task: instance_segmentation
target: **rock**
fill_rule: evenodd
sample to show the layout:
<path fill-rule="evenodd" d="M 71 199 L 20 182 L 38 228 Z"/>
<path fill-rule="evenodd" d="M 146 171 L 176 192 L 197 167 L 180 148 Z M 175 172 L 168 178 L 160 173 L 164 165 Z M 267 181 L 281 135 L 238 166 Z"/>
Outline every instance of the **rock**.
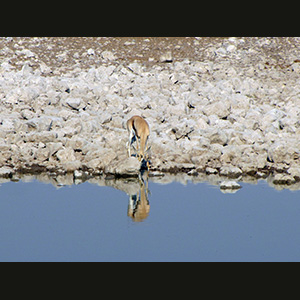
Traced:
<path fill-rule="evenodd" d="M 111 114 L 107 112 L 103 112 L 99 117 L 99 122 L 100 124 L 104 124 L 108 123 L 112 120 L 112 116 Z"/>
<path fill-rule="evenodd" d="M 24 119 L 29 120 L 29 119 L 33 119 L 35 115 L 36 114 L 28 109 L 25 109 L 21 111 L 21 115 Z"/>
<path fill-rule="evenodd" d="M 205 132 L 205 135 L 210 139 L 210 143 L 213 144 L 218 144 L 223 145 L 223 146 L 227 144 L 228 140 L 228 138 L 225 132 L 217 128 L 211 128 Z"/>
<path fill-rule="evenodd" d="M 125 46 L 134 45 L 135 43 L 134 39 L 133 41 L 125 41 L 124 44 Z"/>
<path fill-rule="evenodd" d="M 229 52 L 234 52 L 236 50 L 236 46 L 234 45 L 230 45 L 226 47 L 226 51 Z"/>
<path fill-rule="evenodd" d="M 120 176 L 130 177 L 131 176 L 138 176 L 141 166 L 141 164 L 136 157 L 130 157 L 118 163 L 115 169 L 115 173 Z"/>
<path fill-rule="evenodd" d="M 34 57 L 35 57 L 35 55 L 31 50 L 27 49 L 22 49 L 24 50 L 19 51 L 21 50 L 16 50 L 15 54 L 18 56 L 23 55 L 27 58 Z"/>
<path fill-rule="evenodd" d="M 219 48 L 215 50 L 217 51 L 215 51 L 216 55 L 222 56 L 220 57 L 226 56 L 226 49 L 225 49 L 222 47 Z"/>
<path fill-rule="evenodd" d="M 73 172 L 78 169 L 82 166 L 81 162 L 78 160 L 74 161 L 72 161 L 64 162 L 62 165 L 63 170 L 67 172 Z"/>
<path fill-rule="evenodd" d="M 41 142 L 45 143 L 52 142 L 57 142 L 57 138 L 58 136 L 56 132 L 43 131 L 41 132 L 35 132 L 27 134 L 24 138 L 24 141 L 29 142 Z"/>
<path fill-rule="evenodd" d="M 236 159 L 240 159 L 241 153 L 241 148 L 235 145 L 228 145 L 222 148 L 222 154 L 220 158 L 220 161 L 226 163 L 230 163 Z"/>
<path fill-rule="evenodd" d="M 192 127 L 190 127 L 186 124 L 182 124 L 182 123 L 177 126 L 172 128 L 172 133 L 174 133 L 176 139 L 178 140 L 182 138 L 188 137 L 188 135 L 194 131 L 194 128 Z"/>
<path fill-rule="evenodd" d="M 5 178 L 12 176 L 13 173 L 14 175 L 14 170 L 12 168 L 4 166 L 5 167 L 1 167 L 0 170 L 0 177 L 7 177 Z"/>
<path fill-rule="evenodd" d="M 190 170 L 187 174 L 187 175 L 192 176 L 197 176 L 199 173 L 194 169 Z"/>
<path fill-rule="evenodd" d="M 290 185 L 296 182 L 295 178 L 291 175 L 280 173 L 279 173 L 275 175 L 273 179 L 273 184 L 280 185 Z"/>
<path fill-rule="evenodd" d="M 114 54 L 113 53 L 113 52 L 106 50 L 102 52 L 101 55 L 103 59 L 108 60 L 115 60 L 116 58 Z"/>
<path fill-rule="evenodd" d="M 70 98 L 66 99 L 66 104 L 73 109 L 78 110 L 80 105 L 82 101 L 80 98 Z"/>
<path fill-rule="evenodd" d="M 62 143 L 60 142 L 47 142 L 46 146 L 49 151 L 49 157 L 53 155 L 59 150 L 64 148 Z"/>
<path fill-rule="evenodd" d="M 90 142 L 84 138 L 80 137 L 76 135 L 75 135 L 68 139 L 65 145 L 66 147 L 70 147 L 76 151 L 83 151 L 81 150 L 85 148 L 84 147 Z"/>
<path fill-rule="evenodd" d="M 40 69 L 41 73 L 46 75 L 52 73 L 52 71 L 51 67 L 47 66 L 44 62 L 40 62 Z"/>
<path fill-rule="evenodd" d="M 114 173 L 114 169 L 115 165 L 117 162 L 117 155 L 115 151 L 111 149 L 101 148 L 96 147 L 96 150 L 93 150 L 89 144 L 87 149 L 91 149 L 86 154 L 84 158 L 84 164 L 89 168 L 95 170 L 93 171 L 106 169 L 108 173 Z M 85 151 L 87 150 L 83 150 L 83 152 Z"/>
<path fill-rule="evenodd" d="M 91 48 L 90 47 L 87 51 L 87 54 L 90 55 L 95 55 L 95 50 Z"/>
<path fill-rule="evenodd" d="M 300 179 L 300 168 L 298 167 L 290 167 L 287 171 L 287 173 L 294 177 L 295 179 L 295 180 L 299 181 Z"/>
<path fill-rule="evenodd" d="M 75 161 L 76 159 L 74 150 L 71 148 L 65 148 L 58 150 L 56 154 L 55 154 L 58 159 L 61 163 L 66 163 L 71 161 Z"/>
<path fill-rule="evenodd" d="M 80 179 L 85 179 L 89 177 L 90 174 L 86 171 L 80 170 L 75 170 L 73 174 L 74 178 L 75 179 L 79 179 L 76 184 L 78 183 L 82 183 L 82 180 Z"/>
<path fill-rule="evenodd" d="M 84 172 L 80 170 L 75 170 L 74 173 L 74 178 L 83 178 L 84 176 Z"/>
<path fill-rule="evenodd" d="M 70 111 L 71 110 L 61 109 L 57 114 L 57 116 L 63 119 L 63 121 L 66 121 L 74 117 L 75 117 L 74 112 Z"/>
<path fill-rule="evenodd" d="M 200 129 L 207 129 L 209 126 L 207 122 L 206 120 L 205 122 L 205 120 L 201 118 L 197 120 L 197 127 Z"/>
<path fill-rule="evenodd" d="M 204 106 L 202 110 L 205 115 L 209 116 L 213 115 L 217 115 L 220 119 L 223 119 L 229 116 L 230 112 L 230 106 L 229 102 L 217 101 L 218 102 L 213 102 Z"/>
<path fill-rule="evenodd" d="M 55 119 L 52 118 L 47 116 L 41 116 L 43 117 L 32 118 L 26 121 L 25 124 L 31 129 L 33 129 L 39 132 L 44 131 L 50 131 L 51 127 L 51 125 Z M 25 114 L 26 117 L 29 117 L 30 114 Z M 22 115 L 23 117 L 25 116 L 23 115 Z"/>
<path fill-rule="evenodd" d="M 50 155 L 50 152 L 48 148 L 40 148 L 36 150 L 34 154 L 34 158 L 38 161 L 37 162 L 41 163 L 48 159 Z"/>
<path fill-rule="evenodd" d="M 206 174 L 218 174 L 218 170 L 213 168 L 208 167 L 206 168 L 205 169 Z"/>
<path fill-rule="evenodd" d="M 167 51 L 167 52 L 161 55 L 159 60 L 161 61 L 159 62 L 168 62 L 166 63 L 171 62 L 173 61 L 172 55 L 172 52 L 171 51 Z"/>
<path fill-rule="evenodd" d="M 94 171 L 102 169 L 104 164 L 103 163 L 99 158 L 95 158 L 84 162 L 83 164 L 89 169 L 92 169 Z"/>
<path fill-rule="evenodd" d="M 236 178 L 242 175 L 242 170 L 240 168 L 233 166 L 229 165 L 225 165 L 220 168 L 220 175 L 226 176 L 230 178 Z"/>
<path fill-rule="evenodd" d="M 293 144 L 285 143 L 282 141 L 276 141 L 275 143 L 270 146 L 267 153 L 268 157 L 268 160 L 277 163 L 283 162 L 284 163 L 289 164 L 294 161 L 300 158 L 300 148 L 294 142 Z"/>
<path fill-rule="evenodd" d="M 30 67 L 28 63 L 25 63 L 23 67 L 22 68 L 21 72 L 23 76 L 27 76 L 31 74 L 33 74 L 33 70 L 32 67 Z"/>
<path fill-rule="evenodd" d="M 220 189 L 223 190 L 236 190 L 241 188 L 240 184 L 236 183 L 238 182 L 232 181 L 222 181 L 220 184 Z"/>

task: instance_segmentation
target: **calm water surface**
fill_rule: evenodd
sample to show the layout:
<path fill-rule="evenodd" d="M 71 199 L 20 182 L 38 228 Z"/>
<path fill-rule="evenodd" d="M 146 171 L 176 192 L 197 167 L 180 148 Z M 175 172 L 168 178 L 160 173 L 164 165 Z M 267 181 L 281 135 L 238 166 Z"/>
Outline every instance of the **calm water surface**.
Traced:
<path fill-rule="evenodd" d="M 34 180 L 30 182 L 12 182 L 2 183 L 0 187 L 0 261 L 300 261 L 300 191 L 283 190 L 278 192 L 264 181 L 259 181 L 257 185 L 241 183 L 242 188 L 233 194 L 223 194 L 218 187 L 203 183 L 194 184 L 189 181 L 186 185 L 176 182 L 165 184 L 159 184 L 149 180 L 148 187 L 137 182 L 124 184 L 122 190 L 107 186 L 101 186 L 87 182 L 59 188 Z"/>

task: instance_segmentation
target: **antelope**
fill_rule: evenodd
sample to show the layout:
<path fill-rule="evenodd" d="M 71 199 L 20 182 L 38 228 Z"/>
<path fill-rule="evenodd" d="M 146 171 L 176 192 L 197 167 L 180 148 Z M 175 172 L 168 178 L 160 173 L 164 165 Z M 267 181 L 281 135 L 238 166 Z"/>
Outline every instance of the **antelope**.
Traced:
<path fill-rule="evenodd" d="M 136 115 L 132 117 L 127 121 L 127 128 L 129 135 L 128 151 L 128 155 L 130 158 L 131 154 L 130 148 L 134 141 L 136 141 L 137 146 L 135 147 L 138 149 L 133 148 L 138 151 L 139 151 L 138 157 L 139 161 L 146 158 L 145 157 L 145 150 L 150 131 L 148 123 L 141 117 Z M 150 150 L 148 148 L 146 151 Z"/>

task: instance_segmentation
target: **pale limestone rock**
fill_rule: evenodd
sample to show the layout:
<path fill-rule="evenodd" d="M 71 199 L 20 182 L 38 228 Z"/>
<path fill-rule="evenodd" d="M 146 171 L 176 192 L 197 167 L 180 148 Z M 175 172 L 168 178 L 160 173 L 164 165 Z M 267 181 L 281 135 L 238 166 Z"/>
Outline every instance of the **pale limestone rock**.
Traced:
<path fill-rule="evenodd" d="M 7 177 L 11 176 L 14 172 L 13 168 L 5 166 L 4 167 L 0 167 L 0 177 Z"/>
<path fill-rule="evenodd" d="M 230 165 L 225 165 L 220 168 L 220 175 L 226 176 L 232 178 L 236 178 L 242 175 L 242 170 L 240 168 Z"/>
<path fill-rule="evenodd" d="M 222 181 L 220 184 L 220 189 L 223 190 L 236 190 L 241 188 L 241 185 L 234 181 Z"/>
<path fill-rule="evenodd" d="M 76 160 L 75 153 L 73 149 L 68 147 L 69 148 L 64 148 L 57 151 L 56 156 L 61 163 L 66 163 L 71 161 L 75 161 Z"/>
<path fill-rule="evenodd" d="M 114 170 L 117 175 L 124 176 L 137 176 L 140 170 L 141 166 L 141 162 L 135 157 L 130 157 L 122 161 L 118 162 Z"/>

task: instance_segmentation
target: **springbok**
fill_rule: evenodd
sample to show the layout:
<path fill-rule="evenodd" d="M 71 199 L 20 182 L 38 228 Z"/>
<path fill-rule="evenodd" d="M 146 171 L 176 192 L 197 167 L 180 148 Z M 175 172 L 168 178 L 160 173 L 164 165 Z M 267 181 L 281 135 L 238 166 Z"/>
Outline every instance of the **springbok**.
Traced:
<path fill-rule="evenodd" d="M 145 150 L 147 142 L 150 132 L 149 126 L 146 120 L 139 116 L 136 115 L 132 117 L 127 121 L 127 128 L 129 135 L 128 152 L 129 158 L 131 155 L 131 150 L 130 152 L 131 144 L 135 150 L 139 151 L 138 157 L 139 161 L 146 158 L 145 157 Z M 136 150 L 133 145 L 132 145 L 135 140 L 136 142 L 137 146 Z M 147 151 L 149 150 L 148 148 Z"/>

